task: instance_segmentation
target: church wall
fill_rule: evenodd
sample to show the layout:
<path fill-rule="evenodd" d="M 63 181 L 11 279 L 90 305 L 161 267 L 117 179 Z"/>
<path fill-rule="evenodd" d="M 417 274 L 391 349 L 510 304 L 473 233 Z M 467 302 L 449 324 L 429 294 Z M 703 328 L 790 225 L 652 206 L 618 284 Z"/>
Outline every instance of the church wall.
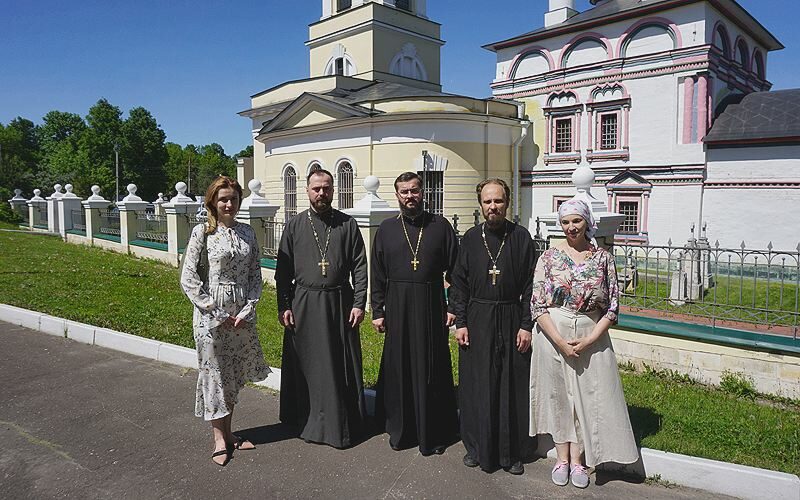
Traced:
<path fill-rule="evenodd" d="M 701 195 L 701 186 L 697 184 L 679 185 L 655 185 L 652 190 L 649 202 L 648 231 L 648 242 L 652 245 L 665 245 L 671 237 L 673 244 L 682 245 L 689 237 L 691 225 L 695 224 L 697 230 L 700 213 Z"/>
<path fill-rule="evenodd" d="M 311 77 L 323 75 L 326 67 L 333 54 L 334 48 L 340 44 L 344 46 L 346 54 L 353 60 L 356 68 L 356 74 L 351 76 L 357 76 L 368 71 L 372 70 L 374 64 L 373 59 L 372 47 L 374 34 L 370 31 L 366 31 L 361 33 L 349 35 L 346 39 L 340 40 L 332 40 L 322 45 L 312 47 L 310 50 L 310 73 Z"/>
<path fill-rule="evenodd" d="M 707 182 L 738 180 L 749 181 L 764 180 L 791 180 L 800 183 L 800 145 L 781 145 L 777 146 L 759 146 L 720 148 L 716 147 L 708 149 Z"/>
<path fill-rule="evenodd" d="M 427 75 L 427 81 L 439 84 L 441 80 L 440 69 L 440 52 L 441 48 L 439 44 L 420 38 L 411 38 L 408 34 L 379 27 L 374 32 L 375 41 L 374 46 L 374 69 L 379 72 L 390 73 L 390 65 L 393 59 L 407 43 L 412 43 L 416 49 L 418 58 L 422 61 Z"/>

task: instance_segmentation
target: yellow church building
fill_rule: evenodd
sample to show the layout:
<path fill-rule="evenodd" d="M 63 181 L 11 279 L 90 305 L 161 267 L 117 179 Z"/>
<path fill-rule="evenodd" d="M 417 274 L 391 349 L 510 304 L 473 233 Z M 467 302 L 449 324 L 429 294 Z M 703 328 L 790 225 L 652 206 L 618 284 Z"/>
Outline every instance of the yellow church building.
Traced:
<path fill-rule="evenodd" d="M 366 176 L 375 175 L 381 180 L 379 195 L 394 206 L 393 181 L 403 171 L 417 171 L 425 178 L 427 210 L 450 218 L 455 214 L 468 221 L 477 206 L 473 186 L 486 177 L 501 177 L 516 187 L 520 144 L 528 132 L 521 104 L 504 100 L 475 98 L 442 92 L 440 72 L 441 46 L 440 25 L 426 17 L 426 0 L 322 0 L 322 18 L 309 26 L 310 78 L 283 83 L 251 96 L 251 107 L 239 114 L 252 120 L 254 159 L 243 171 L 244 182 L 254 177 L 262 182 L 262 192 L 271 203 L 281 206 L 276 217 L 283 221 L 309 206 L 304 192 L 305 178 L 312 168 L 322 167 L 334 173 L 336 192 L 334 207 L 347 210 L 366 193 L 360 186 Z"/>

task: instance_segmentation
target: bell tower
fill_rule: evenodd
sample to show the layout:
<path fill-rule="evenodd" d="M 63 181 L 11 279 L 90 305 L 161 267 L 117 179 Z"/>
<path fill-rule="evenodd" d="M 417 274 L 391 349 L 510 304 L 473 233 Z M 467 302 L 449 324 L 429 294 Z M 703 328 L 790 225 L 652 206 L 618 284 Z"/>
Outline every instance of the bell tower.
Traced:
<path fill-rule="evenodd" d="M 441 90 L 440 71 L 440 50 L 444 43 L 440 37 L 440 25 L 428 19 L 426 15 L 426 0 L 322 0 L 322 18 L 309 26 L 309 39 L 306 43 L 310 50 L 310 78 L 336 74 L 370 80 L 390 81 L 432 90 Z"/>

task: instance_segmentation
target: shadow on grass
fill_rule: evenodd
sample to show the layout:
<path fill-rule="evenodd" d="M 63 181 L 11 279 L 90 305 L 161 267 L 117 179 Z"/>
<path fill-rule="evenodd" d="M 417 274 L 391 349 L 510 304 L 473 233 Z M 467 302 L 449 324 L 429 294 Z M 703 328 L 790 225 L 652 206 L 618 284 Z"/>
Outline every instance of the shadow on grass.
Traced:
<path fill-rule="evenodd" d="M 650 408 L 637 406 L 629 405 L 628 410 L 635 439 L 638 447 L 641 448 L 643 439 L 651 435 L 655 435 L 660 429 L 662 416 Z"/>

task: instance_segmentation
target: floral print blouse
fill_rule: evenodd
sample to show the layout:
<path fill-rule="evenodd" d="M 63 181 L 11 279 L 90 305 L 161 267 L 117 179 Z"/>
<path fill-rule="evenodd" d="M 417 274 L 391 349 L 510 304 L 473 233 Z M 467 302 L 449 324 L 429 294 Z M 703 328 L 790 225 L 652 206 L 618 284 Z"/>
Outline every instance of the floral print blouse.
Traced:
<path fill-rule="evenodd" d="M 533 320 L 547 312 L 549 307 L 565 307 L 576 312 L 603 311 L 605 317 L 613 322 L 617 321 L 619 309 L 619 290 L 614 258 L 607 250 L 590 246 L 590 255 L 581 263 L 575 263 L 565 251 L 557 247 L 550 248 L 539 258 L 534 272 L 531 310 Z"/>

